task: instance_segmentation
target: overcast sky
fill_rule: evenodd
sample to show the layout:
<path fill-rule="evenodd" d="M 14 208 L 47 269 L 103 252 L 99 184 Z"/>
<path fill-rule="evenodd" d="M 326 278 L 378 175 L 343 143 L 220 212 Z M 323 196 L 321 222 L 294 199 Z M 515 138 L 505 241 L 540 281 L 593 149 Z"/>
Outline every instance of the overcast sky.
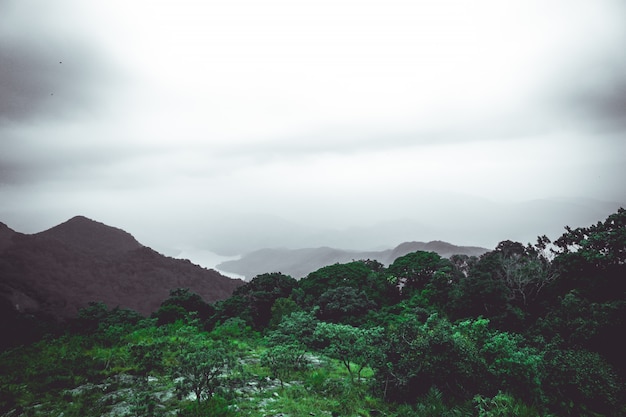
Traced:
<path fill-rule="evenodd" d="M 498 209 L 536 199 L 583 198 L 594 208 L 626 203 L 626 3 L 620 0 L 435 0 L 429 1 L 353 0 L 188 0 L 166 1 L 0 0 L 0 221 L 23 233 L 38 232 L 80 214 L 127 230 L 145 244 L 177 247 L 201 242 L 214 251 L 227 238 L 256 245 L 275 245 L 294 228 L 303 233 L 370 226 L 383 222 L 418 222 L 428 233 L 408 236 L 414 241 L 442 237 L 463 244 L 489 245 L 517 236 L 513 224 L 480 233 Z M 555 209 L 540 220 L 561 229 L 569 219 Z M 527 219 L 519 221 L 529 234 L 543 232 Z M 283 227 L 283 234 L 268 238 L 261 229 Z M 303 246 L 319 242 L 295 240 L 284 245 Z"/>

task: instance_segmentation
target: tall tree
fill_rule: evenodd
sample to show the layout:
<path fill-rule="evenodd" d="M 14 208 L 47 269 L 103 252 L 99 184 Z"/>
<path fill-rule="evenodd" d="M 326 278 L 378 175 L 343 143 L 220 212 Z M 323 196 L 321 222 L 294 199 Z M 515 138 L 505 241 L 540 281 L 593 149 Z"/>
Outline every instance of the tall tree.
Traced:
<path fill-rule="evenodd" d="M 296 280 L 290 276 L 279 273 L 269 273 L 258 275 L 249 282 L 234 291 L 230 301 L 224 304 L 223 306 L 241 310 L 230 313 L 245 320 L 249 318 L 252 322 L 251 324 L 258 330 L 263 329 L 267 327 L 272 317 L 272 307 L 278 298 L 288 298 L 291 294 L 293 290 L 298 284 Z"/>
<path fill-rule="evenodd" d="M 296 300 L 301 306 L 309 308 L 317 304 L 320 297 L 328 290 L 341 287 L 349 287 L 362 292 L 377 306 L 393 304 L 397 301 L 397 288 L 388 278 L 387 274 L 383 271 L 380 263 L 373 261 L 354 261 L 349 263 L 329 265 L 311 273 L 306 277 L 300 280 Z"/>
<path fill-rule="evenodd" d="M 211 343 L 203 343 L 198 345 L 192 346 L 180 353 L 178 359 L 174 374 L 180 378 L 177 383 L 176 388 L 181 396 L 187 395 L 193 393 L 198 404 L 211 398 L 219 387 L 223 385 L 225 376 L 236 364 L 236 359 L 233 347 L 222 341 L 218 341 Z"/>
<path fill-rule="evenodd" d="M 409 295 L 417 290 L 423 289 L 433 278 L 437 274 L 450 275 L 453 268 L 451 262 L 434 252 L 416 251 L 396 259 L 388 268 L 388 272 L 394 276 L 397 281 L 398 285 L 402 287 L 402 292 L 405 296 Z"/>
<path fill-rule="evenodd" d="M 612 214 L 603 222 L 598 222 L 593 226 L 576 228 L 566 227 L 566 232 L 554 242 L 555 262 L 560 271 L 563 278 L 556 282 L 559 292 L 564 293 L 575 288 L 584 296 L 596 301 L 624 299 L 626 292 L 626 211 L 623 207 L 616 212 Z"/>

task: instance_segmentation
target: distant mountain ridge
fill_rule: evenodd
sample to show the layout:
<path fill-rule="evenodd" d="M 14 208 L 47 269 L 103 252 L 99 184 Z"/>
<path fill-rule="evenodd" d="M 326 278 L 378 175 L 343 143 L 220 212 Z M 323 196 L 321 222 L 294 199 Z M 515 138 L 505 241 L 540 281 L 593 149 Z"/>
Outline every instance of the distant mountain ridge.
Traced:
<path fill-rule="evenodd" d="M 45 231 L 30 235 L 15 232 L 4 224 L 0 224 L 0 301 L 4 310 L 10 307 L 20 312 L 43 314 L 62 319 L 75 316 L 79 308 L 87 306 L 90 301 L 104 302 L 110 307 L 118 306 L 135 310 L 146 316 L 158 309 L 162 301 L 168 297 L 170 290 L 177 288 L 188 288 L 202 296 L 205 301 L 212 302 L 228 298 L 243 281 L 227 277 L 214 270 L 203 268 L 188 261 L 166 257 L 141 244 L 130 234 L 122 230 L 94 221 L 82 216 L 78 216 Z"/>
<path fill-rule="evenodd" d="M 458 246 L 442 241 L 432 241 L 430 242 L 405 242 L 392 249 L 377 251 L 358 251 L 338 249 L 327 247 L 296 249 L 268 248 L 251 252 L 241 257 L 241 259 L 222 262 L 216 266 L 219 270 L 238 274 L 244 276 L 248 280 L 261 273 L 280 272 L 296 278 L 301 278 L 320 268 L 337 263 L 344 263 L 362 259 L 376 260 L 386 265 L 390 264 L 397 258 L 418 250 L 435 252 L 444 257 L 449 257 L 455 254 L 464 254 L 470 256 L 479 256 L 489 251 L 489 249 L 471 246 Z"/>

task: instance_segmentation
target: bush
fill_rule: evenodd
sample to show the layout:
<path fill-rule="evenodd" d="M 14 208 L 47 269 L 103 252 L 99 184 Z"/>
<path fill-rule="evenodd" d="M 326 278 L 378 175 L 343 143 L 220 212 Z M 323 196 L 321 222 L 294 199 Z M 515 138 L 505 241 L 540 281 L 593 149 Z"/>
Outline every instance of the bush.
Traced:
<path fill-rule="evenodd" d="M 491 398 L 478 395 L 474 397 L 473 401 L 478 417 L 536 417 L 542 415 L 534 408 L 526 405 L 510 395 L 499 392 L 498 394 Z"/>
<path fill-rule="evenodd" d="M 302 345 L 293 343 L 295 344 L 279 345 L 271 347 L 261 356 L 261 365 L 267 367 L 273 377 L 279 379 L 281 386 L 294 372 L 306 369 L 309 363 L 305 356 L 305 351 Z"/>
<path fill-rule="evenodd" d="M 544 383 L 551 409 L 561 415 L 580 415 L 591 414 L 590 411 L 607 415 L 619 415 L 624 401 L 624 389 L 608 364 L 596 353 L 583 350 L 563 350 L 553 349 L 546 354 L 546 363 L 547 373 Z"/>
<path fill-rule="evenodd" d="M 228 401 L 222 397 L 215 395 L 208 401 L 199 404 L 196 402 L 190 402 L 178 411 L 177 417 L 198 417 L 202 416 L 221 417 L 229 417 L 237 415 L 230 405 Z"/>

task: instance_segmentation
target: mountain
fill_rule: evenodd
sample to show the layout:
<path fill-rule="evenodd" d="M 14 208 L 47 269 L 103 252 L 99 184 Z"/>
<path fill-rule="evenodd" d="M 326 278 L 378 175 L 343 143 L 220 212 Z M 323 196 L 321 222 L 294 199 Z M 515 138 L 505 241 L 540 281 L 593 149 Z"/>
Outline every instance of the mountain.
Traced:
<path fill-rule="evenodd" d="M 434 252 L 443 257 L 448 258 L 455 254 L 473 256 L 479 256 L 489 251 L 489 249 L 472 246 L 457 246 L 447 242 L 436 240 L 438 241 L 431 241 L 426 243 L 422 242 L 405 242 L 395 247 L 390 253 L 383 263 L 390 264 L 396 259 L 409 253 L 417 251 L 429 251 Z"/>
<path fill-rule="evenodd" d="M 135 310 L 144 315 L 154 312 L 169 295 L 170 290 L 177 288 L 187 288 L 200 295 L 207 303 L 228 298 L 234 289 L 243 284 L 241 280 L 229 278 L 213 270 L 203 268 L 188 261 L 164 256 L 141 244 L 128 232 L 79 216 L 48 230 L 30 235 L 16 232 L 0 223 L 0 301 L 5 309 L 8 305 L 20 312 L 48 315 L 58 319 L 66 319 L 75 316 L 78 310 L 92 301 L 104 302 L 110 307 L 118 306 Z"/>
<path fill-rule="evenodd" d="M 120 229 L 97 222 L 82 216 L 77 216 L 65 222 L 35 235 L 41 238 L 59 241 L 79 252 L 92 254 L 100 256 L 113 256 L 137 249 L 143 247 L 132 235 Z"/>
<path fill-rule="evenodd" d="M 376 260 L 386 265 L 390 264 L 397 258 L 418 250 L 435 252 L 444 257 L 449 257 L 455 254 L 463 254 L 471 256 L 479 256 L 490 250 L 485 248 L 468 246 L 457 246 L 443 241 L 433 241 L 429 242 L 405 242 L 392 249 L 376 251 L 363 251 L 336 249 L 327 247 L 296 249 L 268 248 L 251 252 L 241 257 L 241 259 L 222 262 L 216 266 L 219 270 L 235 273 L 243 276 L 248 280 L 261 273 L 280 272 L 296 278 L 301 278 L 320 268 L 337 263 L 345 263 L 361 259 L 367 259 Z"/>
<path fill-rule="evenodd" d="M 13 237 L 17 232 L 11 229 L 5 224 L 0 222 L 0 251 L 4 249 L 6 247 L 10 245 Z"/>
<path fill-rule="evenodd" d="M 564 232 L 564 225 L 590 225 L 614 212 L 626 204 L 626 200 L 606 201 L 587 198 L 545 198 L 530 200 L 495 201 L 469 195 L 431 192 L 424 193 L 420 192 L 418 197 L 407 196 L 406 200 L 391 202 L 370 215 L 358 212 L 350 213 L 341 218 L 293 213 L 287 219 L 278 214 L 243 213 L 232 209 L 225 214 L 203 215 L 202 219 L 195 218 L 190 214 L 170 224 L 168 230 L 163 230 L 165 222 L 155 218 L 151 228 L 159 227 L 158 237 L 150 241 L 152 247 L 165 247 L 176 242 L 225 256 L 240 256 L 262 248 L 311 248 L 326 247 L 365 251 L 392 248 L 399 243 L 418 239 L 425 242 L 437 240 L 493 248 L 501 241 L 510 240 L 524 244 L 536 242 L 537 235 L 545 235 L 555 240 Z M 381 195 L 377 195 L 376 201 L 386 201 Z"/>

